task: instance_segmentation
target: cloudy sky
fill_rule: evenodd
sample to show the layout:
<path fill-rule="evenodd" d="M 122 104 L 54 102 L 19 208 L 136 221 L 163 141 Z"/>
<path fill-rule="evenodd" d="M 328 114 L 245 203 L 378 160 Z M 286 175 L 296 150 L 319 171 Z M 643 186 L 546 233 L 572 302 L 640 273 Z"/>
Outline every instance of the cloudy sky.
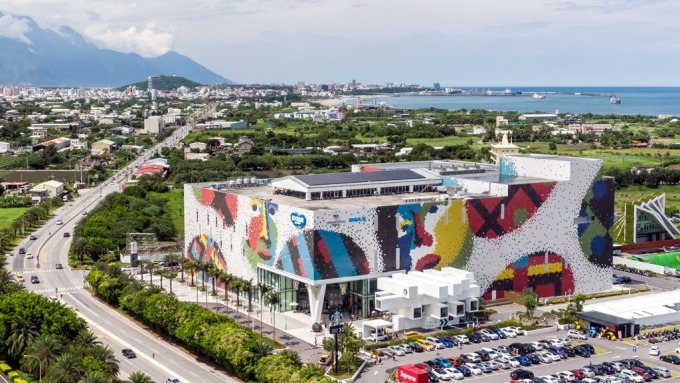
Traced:
<path fill-rule="evenodd" d="M 680 0 L 190 0 L 1 0 L 0 12 L 29 16 L 42 27 L 69 26 L 100 47 L 154 57 L 171 49 L 188 56 L 212 70 L 239 83 L 347 82 L 353 79 L 366 83 L 392 82 L 430 84 L 435 81 L 448 86 L 554 86 L 558 85 L 645 86 L 680 86 Z M 6 16 L 0 19 L 0 36 L 22 39 L 26 26 Z"/>

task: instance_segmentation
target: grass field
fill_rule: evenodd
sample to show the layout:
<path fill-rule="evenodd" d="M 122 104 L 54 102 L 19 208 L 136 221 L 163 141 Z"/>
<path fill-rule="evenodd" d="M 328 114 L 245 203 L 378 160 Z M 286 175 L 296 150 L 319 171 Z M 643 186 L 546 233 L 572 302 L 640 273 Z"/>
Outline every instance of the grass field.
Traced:
<path fill-rule="evenodd" d="M 667 253 L 648 256 L 643 256 L 644 259 L 653 264 L 673 268 L 680 269 L 680 252 L 675 252 L 671 253 Z"/>
<path fill-rule="evenodd" d="M 22 215 L 28 208 L 4 208 L 0 210 L 0 230 L 7 228 L 9 228 L 11 223 L 18 217 Z"/>
<path fill-rule="evenodd" d="M 178 237 L 184 237 L 184 223 L 183 208 L 184 198 L 183 189 L 173 189 L 166 193 L 148 193 L 152 196 L 163 198 L 168 200 L 167 208 L 170 213 L 172 222 L 176 230 Z"/>

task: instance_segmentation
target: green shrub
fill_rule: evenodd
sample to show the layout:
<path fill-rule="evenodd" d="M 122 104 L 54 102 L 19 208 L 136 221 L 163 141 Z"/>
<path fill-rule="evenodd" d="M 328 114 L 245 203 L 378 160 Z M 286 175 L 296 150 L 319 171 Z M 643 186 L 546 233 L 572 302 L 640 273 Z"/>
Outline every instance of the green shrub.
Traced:
<path fill-rule="evenodd" d="M 18 372 L 14 371 L 10 371 L 7 375 L 10 379 L 14 380 L 14 378 L 18 378 L 19 376 Z"/>
<path fill-rule="evenodd" d="M 7 373 L 7 372 L 12 370 L 12 369 L 7 363 L 3 361 L 1 362 L 0 363 L 0 371 L 4 372 L 2 373 Z"/>
<path fill-rule="evenodd" d="M 20 378 L 16 378 L 15 380 L 14 378 L 14 383 L 29 383 L 25 380 Z"/>

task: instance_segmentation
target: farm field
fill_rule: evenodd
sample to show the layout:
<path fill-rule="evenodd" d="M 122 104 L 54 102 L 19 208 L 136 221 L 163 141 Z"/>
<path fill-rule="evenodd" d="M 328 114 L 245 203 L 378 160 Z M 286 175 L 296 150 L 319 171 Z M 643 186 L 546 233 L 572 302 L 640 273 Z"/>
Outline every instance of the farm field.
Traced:
<path fill-rule="evenodd" d="M 0 232 L 4 229 L 9 228 L 11 224 L 16 218 L 21 216 L 28 208 L 2 208 L 0 211 Z"/>

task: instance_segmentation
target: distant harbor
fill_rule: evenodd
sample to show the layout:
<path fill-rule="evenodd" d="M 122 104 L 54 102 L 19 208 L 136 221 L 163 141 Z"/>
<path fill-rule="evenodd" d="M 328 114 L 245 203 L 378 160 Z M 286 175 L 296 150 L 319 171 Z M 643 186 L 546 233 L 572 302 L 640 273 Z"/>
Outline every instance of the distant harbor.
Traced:
<path fill-rule="evenodd" d="M 363 96 L 345 96 L 341 99 L 327 100 L 323 103 L 331 105 L 355 105 L 358 100 L 364 104 L 371 103 L 377 106 L 383 104 L 402 109 L 420 109 L 433 108 L 453 110 L 464 109 L 477 109 L 526 113 L 540 112 L 551 113 L 555 112 L 580 114 L 589 113 L 605 115 L 641 115 L 662 117 L 680 116 L 680 88 L 676 87 L 521 87 L 484 89 L 479 87 L 470 89 L 444 88 L 439 91 L 429 91 Z M 534 93 L 544 97 L 533 98 Z"/>

